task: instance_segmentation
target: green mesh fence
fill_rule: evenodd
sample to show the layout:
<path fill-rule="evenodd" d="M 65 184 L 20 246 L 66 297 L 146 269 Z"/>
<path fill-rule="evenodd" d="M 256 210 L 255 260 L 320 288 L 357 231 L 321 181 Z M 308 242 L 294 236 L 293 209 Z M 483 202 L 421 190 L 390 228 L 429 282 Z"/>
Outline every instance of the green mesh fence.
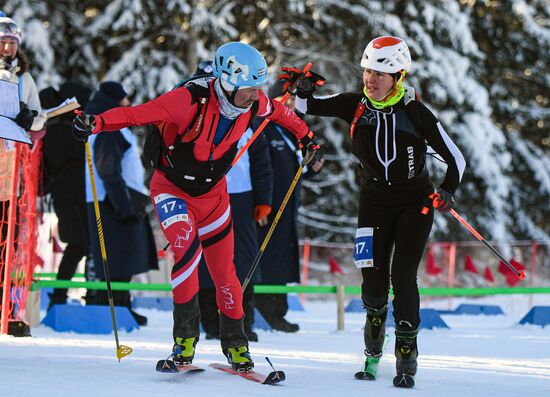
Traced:
<path fill-rule="evenodd" d="M 419 288 L 420 294 L 426 296 L 475 296 L 505 294 L 550 294 L 550 287 L 514 287 L 478 288 L 443 288 L 435 287 L 433 288 Z M 45 279 L 55 277 L 55 273 L 43 273 L 39 275 L 36 275 L 31 290 L 37 290 L 41 288 L 83 288 L 95 290 L 106 290 L 106 283 L 99 281 L 77 281 L 49 280 Z M 336 294 L 337 290 L 337 286 L 292 286 L 270 285 L 255 285 L 254 289 L 256 293 L 292 293 L 315 294 Z M 149 284 L 139 283 L 111 282 L 112 290 L 156 291 L 171 291 L 171 285 L 167 283 Z M 360 295 L 361 291 L 360 286 L 344 286 L 344 293 L 352 295 Z"/>

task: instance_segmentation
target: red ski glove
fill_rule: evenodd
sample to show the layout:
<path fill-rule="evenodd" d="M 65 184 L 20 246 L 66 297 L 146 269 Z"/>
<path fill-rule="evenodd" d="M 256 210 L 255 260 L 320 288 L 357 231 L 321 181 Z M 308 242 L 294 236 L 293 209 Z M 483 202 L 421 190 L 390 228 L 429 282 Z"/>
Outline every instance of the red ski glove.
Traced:
<path fill-rule="evenodd" d="M 278 76 L 278 79 L 285 81 L 283 88 L 284 92 L 291 92 L 297 89 L 297 95 L 301 97 L 306 97 L 312 95 L 316 87 L 324 85 L 326 79 L 322 76 L 314 72 L 308 71 L 304 73 L 302 70 L 292 67 L 282 67 L 280 71 L 284 72 Z"/>
<path fill-rule="evenodd" d="M 433 203 L 434 203 L 434 208 L 441 212 L 447 212 L 452 209 L 454 204 L 454 200 L 453 195 L 445 190 L 440 188 L 435 195 Z"/>

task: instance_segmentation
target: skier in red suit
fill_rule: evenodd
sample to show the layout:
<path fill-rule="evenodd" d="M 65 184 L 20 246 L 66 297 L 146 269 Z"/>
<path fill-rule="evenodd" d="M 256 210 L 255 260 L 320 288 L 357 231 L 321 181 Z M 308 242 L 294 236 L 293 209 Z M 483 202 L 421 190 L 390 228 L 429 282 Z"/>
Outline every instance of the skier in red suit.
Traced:
<path fill-rule="evenodd" d="M 256 115 L 266 117 L 294 133 L 306 150 L 318 151 L 319 146 L 307 124 L 279 102 L 269 99 L 261 90 L 268 80 L 266 59 L 254 48 L 241 42 L 231 42 L 218 47 L 213 65 L 213 77 L 196 78 L 153 100 L 138 106 L 113 109 L 95 116 L 82 113 L 75 117 L 72 129 L 76 139 L 85 141 L 91 133 L 116 130 L 126 127 L 153 124 L 156 128 L 149 132 L 143 152 L 155 168 L 150 187 L 151 196 L 161 227 L 174 252 L 175 257 L 171 277 L 174 301 L 173 360 L 179 365 L 191 364 L 199 337 L 198 265 L 203 254 L 216 288 L 216 299 L 220 314 L 220 330 L 222 350 L 233 368 L 240 371 L 250 371 L 253 366 L 243 325 L 242 290 L 235 271 L 232 221 L 225 176 L 237 152 L 237 143 Z"/>

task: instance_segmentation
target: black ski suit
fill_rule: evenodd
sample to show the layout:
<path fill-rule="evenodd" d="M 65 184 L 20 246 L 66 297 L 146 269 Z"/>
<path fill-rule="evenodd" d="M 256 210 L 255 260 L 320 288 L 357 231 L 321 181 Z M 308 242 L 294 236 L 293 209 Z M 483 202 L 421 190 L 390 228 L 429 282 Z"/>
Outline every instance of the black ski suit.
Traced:
<path fill-rule="evenodd" d="M 426 142 L 447 162 L 446 176 L 440 188 L 452 193 L 456 190 L 466 165 L 462 154 L 446 133 L 438 120 L 426 106 L 415 99 L 414 90 L 408 87 L 405 95 L 396 105 L 379 110 L 374 108 L 368 99 L 361 93 L 343 93 L 333 96 L 321 97 L 297 98 L 296 107 L 298 111 L 313 115 L 338 117 L 355 126 L 350 131 L 352 138 L 352 152 L 359 160 L 365 175 L 361 188 L 358 221 L 358 232 L 368 230 L 371 236 L 372 247 L 369 267 L 362 267 L 362 299 L 367 308 L 380 309 L 388 302 L 390 277 L 394 295 L 394 317 L 396 325 L 402 320 L 410 323 L 413 329 L 419 328 L 419 296 L 417 282 L 417 271 L 433 222 L 433 210 L 426 215 L 420 213 L 428 196 L 435 191 L 426 169 Z M 363 113 L 357 111 L 360 101 L 365 105 Z M 356 237 L 356 254 L 358 249 Z"/>

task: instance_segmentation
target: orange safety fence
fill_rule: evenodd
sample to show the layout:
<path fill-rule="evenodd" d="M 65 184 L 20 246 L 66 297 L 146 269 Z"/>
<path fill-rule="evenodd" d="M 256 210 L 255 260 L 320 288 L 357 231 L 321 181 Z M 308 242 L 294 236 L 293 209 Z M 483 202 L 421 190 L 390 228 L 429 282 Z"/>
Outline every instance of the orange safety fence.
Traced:
<path fill-rule="evenodd" d="M 37 220 L 38 216 L 37 203 L 42 164 L 42 142 L 38 141 L 32 146 L 26 144 L 9 142 L 0 139 L 0 215 L 0 292 L 0 334 L 7 334 L 11 323 L 24 322 L 27 297 L 30 289 L 34 267 L 40 262 L 36 254 L 36 248 L 38 233 Z"/>
<path fill-rule="evenodd" d="M 550 242 L 538 240 L 514 241 L 492 242 L 515 267 L 526 272 L 526 280 L 520 280 L 479 241 L 443 242 L 429 241 L 418 270 L 418 283 L 420 287 L 529 287 L 550 286 Z M 360 272 L 353 263 L 352 256 L 354 244 L 348 243 L 334 243 L 309 240 L 300 242 L 302 259 L 308 259 L 302 262 L 302 274 L 308 274 L 307 280 L 303 280 L 302 285 L 330 285 L 334 284 L 357 285 L 361 284 Z M 335 272 L 331 262 L 337 263 L 342 272 Z"/>

